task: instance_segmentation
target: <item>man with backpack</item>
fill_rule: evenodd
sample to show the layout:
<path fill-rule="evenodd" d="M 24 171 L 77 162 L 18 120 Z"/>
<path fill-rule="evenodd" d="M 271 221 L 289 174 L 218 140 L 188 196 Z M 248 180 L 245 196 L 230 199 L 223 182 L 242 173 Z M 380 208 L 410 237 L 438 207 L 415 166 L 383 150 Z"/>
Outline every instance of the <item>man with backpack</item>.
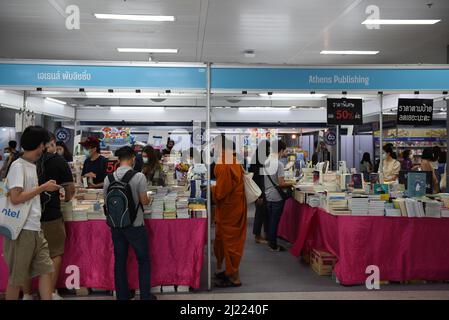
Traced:
<path fill-rule="evenodd" d="M 142 173 L 134 171 L 133 168 L 136 156 L 134 151 L 130 146 L 125 146 L 116 151 L 115 155 L 119 158 L 120 165 L 116 172 L 107 176 L 104 182 L 105 210 L 108 225 L 111 227 L 112 238 L 114 246 L 115 264 L 115 287 L 118 300 L 128 300 L 131 298 L 128 284 L 127 263 L 128 251 L 130 244 L 136 255 L 139 267 L 139 280 L 140 296 L 141 300 L 156 300 L 155 296 L 151 294 L 150 267 L 150 261 L 148 237 L 146 228 L 144 224 L 143 211 L 143 205 L 147 205 L 151 202 L 147 195 L 147 184 L 145 176 Z"/>

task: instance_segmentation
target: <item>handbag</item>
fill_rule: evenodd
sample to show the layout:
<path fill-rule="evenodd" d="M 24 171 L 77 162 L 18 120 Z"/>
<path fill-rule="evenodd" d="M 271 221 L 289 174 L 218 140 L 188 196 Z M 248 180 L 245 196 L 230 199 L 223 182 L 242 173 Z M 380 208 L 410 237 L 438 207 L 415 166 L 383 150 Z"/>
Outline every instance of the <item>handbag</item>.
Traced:
<path fill-rule="evenodd" d="M 293 197 L 293 193 L 291 188 L 289 188 L 285 191 L 280 187 L 278 186 L 280 185 L 275 184 L 270 175 L 267 175 L 269 179 L 278 192 L 282 199 L 284 201 L 288 200 L 288 199 Z"/>
<path fill-rule="evenodd" d="M 253 203 L 254 202 L 261 196 L 262 192 L 258 185 L 254 182 L 253 177 L 253 172 L 249 173 L 243 170 L 244 172 L 244 182 L 245 192 L 247 204 Z"/>
<path fill-rule="evenodd" d="M 0 234 L 11 240 L 16 240 L 23 228 L 25 224 L 29 214 L 31 207 L 31 200 L 27 201 L 27 202 L 15 205 L 11 203 L 7 194 L 3 194 L 0 198 Z M 24 186 L 25 184 L 26 177 L 25 172 L 25 168 L 23 168 L 24 176 Z"/>

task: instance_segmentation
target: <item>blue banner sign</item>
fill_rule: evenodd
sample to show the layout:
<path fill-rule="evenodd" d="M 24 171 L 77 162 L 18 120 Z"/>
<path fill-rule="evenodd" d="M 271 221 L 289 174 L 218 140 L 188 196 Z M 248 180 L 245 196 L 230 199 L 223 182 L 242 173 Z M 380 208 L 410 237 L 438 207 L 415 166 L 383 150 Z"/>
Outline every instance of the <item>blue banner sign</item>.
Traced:
<path fill-rule="evenodd" d="M 0 64 L 0 86 L 22 86 L 45 87 L 65 87 L 86 88 L 93 87 L 116 88 L 150 88 L 171 89 L 175 88 L 192 89 L 202 89 L 206 88 L 206 68 L 196 67 L 155 67 L 133 66 L 105 66 L 83 65 L 64 65 L 42 64 Z"/>
<path fill-rule="evenodd" d="M 212 68 L 212 89 L 239 89 L 294 90 L 406 90 L 449 90 L 449 69 L 395 69 L 329 68 L 304 69 L 300 68 Z"/>

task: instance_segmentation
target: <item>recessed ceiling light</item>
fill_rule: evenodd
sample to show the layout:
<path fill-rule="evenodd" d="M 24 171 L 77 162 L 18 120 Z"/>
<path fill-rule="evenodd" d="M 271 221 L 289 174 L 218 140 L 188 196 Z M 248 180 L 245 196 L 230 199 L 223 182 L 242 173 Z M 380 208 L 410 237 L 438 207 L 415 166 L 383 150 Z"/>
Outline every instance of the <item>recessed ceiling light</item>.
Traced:
<path fill-rule="evenodd" d="M 290 108 L 280 107 L 239 107 L 238 109 L 240 112 L 245 111 L 251 111 L 249 112 L 258 111 L 290 111 Z"/>
<path fill-rule="evenodd" d="M 62 105 L 68 104 L 64 101 L 63 101 L 56 99 L 48 97 L 44 98 L 49 101 L 54 102 L 60 104 L 64 104 Z"/>
<path fill-rule="evenodd" d="M 281 98 L 292 98 L 290 99 L 299 98 L 322 98 L 328 95 L 325 94 L 312 94 L 306 93 L 308 94 L 300 93 L 274 93 L 270 94 L 266 93 L 262 93 L 258 95 L 262 97 Z"/>
<path fill-rule="evenodd" d="M 125 53 L 178 53 L 178 49 L 161 49 L 143 48 L 117 48 L 118 52 Z"/>
<path fill-rule="evenodd" d="M 324 55 L 375 55 L 379 53 L 379 51 L 367 51 L 349 50 L 323 50 L 319 53 L 321 54 Z"/>
<path fill-rule="evenodd" d="M 362 24 L 369 25 L 432 25 L 437 23 L 441 21 L 440 19 L 428 20 L 413 19 L 409 20 L 399 19 L 368 19 L 364 21 L 363 20 Z"/>
<path fill-rule="evenodd" d="M 175 21 L 175 17 L 173 16 L 148 15 L 128 14 L 101 14 L 95 13 L 94 15 L 97 19 L 118 20 L 139 21 L 161 22 L 170 22 Z"/>

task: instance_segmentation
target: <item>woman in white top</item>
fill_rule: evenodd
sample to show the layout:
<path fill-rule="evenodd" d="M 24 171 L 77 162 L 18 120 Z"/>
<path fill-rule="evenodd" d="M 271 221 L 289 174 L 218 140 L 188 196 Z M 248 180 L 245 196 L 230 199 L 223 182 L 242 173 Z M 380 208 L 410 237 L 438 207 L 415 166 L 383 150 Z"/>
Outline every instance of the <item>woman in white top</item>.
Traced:
<path fill-rule="evenodd" d="M 383 148 L 382 158 L 383 160 L 382 165 L 383 163 L 383 180 L 385 183 L 388 182 L 393 182 L 397 180 L 401 168 L 401 164 L 398 160 L 394 159 L 393 154 L 394 154 L 393 147 L 390 145 L 385 145 Z M 380 167 L 379 169 L 379 174 L 380 172 Z"/>

